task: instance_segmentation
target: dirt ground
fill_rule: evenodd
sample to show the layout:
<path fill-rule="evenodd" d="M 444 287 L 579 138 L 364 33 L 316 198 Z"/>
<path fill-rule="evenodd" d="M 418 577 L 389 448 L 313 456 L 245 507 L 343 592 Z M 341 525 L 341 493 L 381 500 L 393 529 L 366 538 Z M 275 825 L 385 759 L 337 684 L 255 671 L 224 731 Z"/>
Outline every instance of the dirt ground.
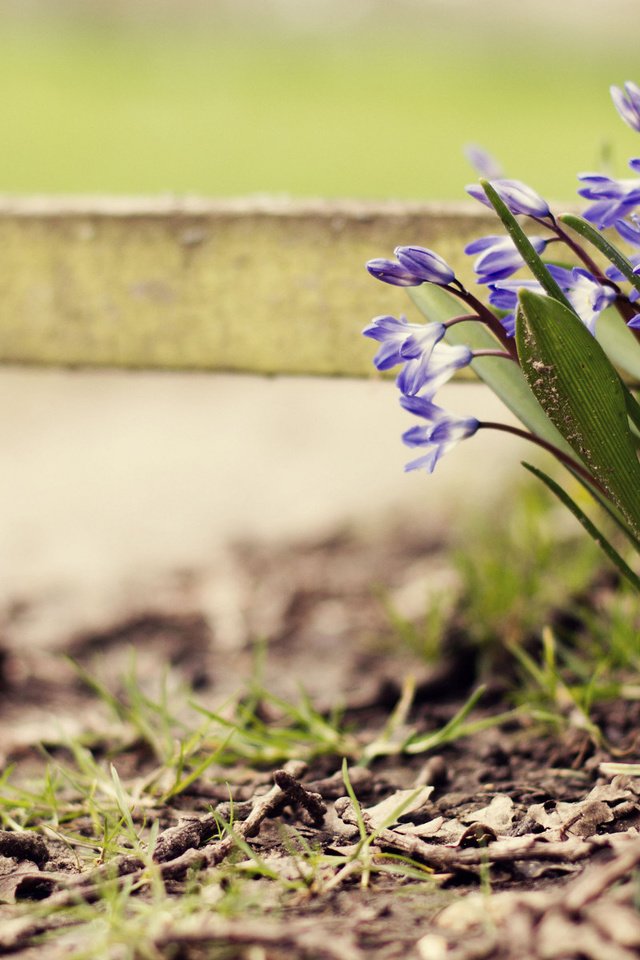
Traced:
<path fill-rule="evenodd" d="M 216 711 L 256 673 L 255 638 L 270 638 L 259 683 L 276 697 L 296 699 L 302 683 L 319 717 L 342 704 L 341 726 L 354 748 L 346 772 L 359 808 L 348 795 L 340 749 L 253 764 L 209 765 L 174 799 L 146 806 L 145 816 L 159 823 L 153 858 L 171 899 L 202 895 L 204 906 L 191 917 L 150 928 L 145 948 L 109 956 L 275 960 L 282 958 L 408 958 L 422 960 L 489 958 L 585 958 L 628 960 L 639 955 L 640 778 L 621 776 L 610 762 L 637 759 L 640 703 L 612 701 L 595 711 L 604 738 L 599 745 L 577 717 L 551 732 L 514 713 L 502 678 L 494 676 L 471 717 L 479 721 L 504 713 L 503 720 L 467 736 L 414 753 L 394 749 L 394 740 L 440 731 L 464 704 L 475 684 L 473 653 L 452 631 L 441 660 L 431 666 L 399 643 L 373 585 L 385 571 L 385 588 L 396 609 L 411 620 L 424 605 L 425 591 L 453 584 L 455 577 L 438 538 L 407 527 L 392 538 L 364 541 L 347 533 L 280 546 L 236 545 L 217 571 L 173 577 L 101 627 L 61 636 L 48 647 L 28 645 L 30 625 L 38 624 L 38 598 L 4 609 L 0 674 L 1 762 L 5 777 L 24 778 L 43 770 L 43 745 L 49 759 L 68 755 L 70 738 L 80 739 L 99 764 L 111 759 L 130 793 L 158 767 L 144 735 L 123 742 L 95 680 L 121 705 L 133 696 L 124 679 L 135 649 L 137 678 L 144 696 L 157 698 L 167 666 L 177 704 L 179 683 L 186 683 L 202 706 Z M 30 959 L 93 955 L 83 925 L 59 919 L 70 905 L 95 902 L 107 875 L 117 884 L 141 883 L 147 865 L 139 851 L 122 852 L 107 864 L 90 858 L 80 862 L 50 828 L 20 833 L 8 821 L 0 834 L 0 954 Z M 239 842 L 262 863 L 251 884 L 252 900 L 237 913 L 210 908 L 205 878 L 238 853 Z M 282 719 L 278 701 L 264 697 L 256 707 L 266 727 Z M 299 851 L 305 848 L 324 858 L 314 874 L 301 881 Z M 234 838 L 219 836 L 220 818 L 234 821 Z M 88 818 L 70 816 L 71 826 L 81 835 Z M 367 861 L 351 856 L 366 835 Z M 356 752 L 369 744 L 370 763 L 357 763 Z M 0 801 L 8 811 L 10 792 L 2 779 Z"/>

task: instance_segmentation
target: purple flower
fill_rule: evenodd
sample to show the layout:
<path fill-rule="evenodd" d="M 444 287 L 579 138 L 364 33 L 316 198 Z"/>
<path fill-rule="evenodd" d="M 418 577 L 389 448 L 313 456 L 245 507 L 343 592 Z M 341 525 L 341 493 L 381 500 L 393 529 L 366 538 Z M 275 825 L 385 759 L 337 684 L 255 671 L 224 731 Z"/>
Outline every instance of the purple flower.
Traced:
<path fill-rule="evenodd" d="M 640 247 L 640 218 L 635 214 L 631 214 L 631 223 L 624 220 L 615 220 L 614 227 L 622 238 L 632 245 Z"/>
<path fill-rule="evenodd" d="M 363 335 L 380 342 L 381 346 L 374 358 L 374 363 L 378 370 L 386 370 L 398 364 L 419 356 L 428 358 L 434 346 L 444 336 L 445 327 L 442 323 L 409 324 L 404 316 L 397 318 L 387 315 L 375 317 L 363 331 Z"/>
<path fill-rule="evenodd" d="M 585 269 L 578 267 L 567 269 L 548 263 L 547 268 L 567 297 L 577 314 L 590 332 L 594 335 L 596 322 L 601 312 L 615 301 L 617 294 L 613 288 L 600 283 Z M 518 291 L 525 287 L 541 293 L 543 292 L 537 281 L 504 280 L 490 286 L 490 303 L 497 308 L 512 311 L 516 309 Z M 512 324 L 514 315 L 511 313 L 508 318 L 502 318 Z"/>
<path fill-rule="evenodd" d="M 610 86 L 610 92 L 615 106 L 622 119 L 631 127 L 640 133 L 640 87 L 634 83 L 629 81 L 624 84 L 624 90 L 614 86 Z"/>
<path fill-rule="evenodd" d="M 584 188 L 578 190 L 578 194 L 589 200 L 595 201 L 585 212 L 585 217 L 599 228 L 607 228 L 630 213 L 640 204 L 640 179 L 622 179 L 618 180 L 596 173 L 583 173 L 578 176 L 579 181 L 585 184 Z M 629 166 L 636 172 L 640 172 L 640 159 L 636 158 L 629 161 Z"/>
<path fill-rule="evenodd" d="M 621 283 L 627 280 L 626 276 L 615 265 L 611 265 L 604 270 L 607 277 L 616 283 Z M 634 268 L 633 273 L 640 274 L 640 253 L 629 256 L 628 259 Z M 636 302 L 640 297 L 640 292 L 636 287 L 632 287 L 626 298 L 631 302 Z M 627 325 L 631 325 L 630 321 Z M 622 221 L 617 222 L 622 224 Z"/>
<path fill-rule="evenodd" d="M 501 167 L 494 157 L 481 147 L 475 144 L 469 144 L 464 147 L 464 152 L 467 159 L 480 176 L 490 179 L 498 179 L 503 178 L 503 172 Z"/>
<path fill-rule="evenodd" d="M 423 282 L 422 278 L 417 276 L 409 271 L 399 263 L 395 261 L 386 259 L 379 258 L 367 261 L 366 268 L 369 273 L 377 279 L 389 284 L 396 286 L 418 286 Z"/>
<path fill-rule="evenodd" d="M 451 267 L 434 251 L 418 246 L 401 246 L 394 249 L 394 254 L 405 269 L 421 279 L 421 281 L 434 283 L 440 285 L 447 285 L 455 279 L 455 274 Z"/>
<path fill-rule="evenodd" d="M 396 381 L 397 385 L 403 394 L 407 396 L 413 396 L 419 393 L 421 397 L 431 399 L 440 387 L 450 379 L 456 371 L 468 365 L 473 360 L 473 352 L 467 347 L 463 345 L 451 345 L 443 343 L 438 343 L 427 352 L 407 361 Z"/>
<path fill-rule="evenodd" d="M 490 180 L 491 184 L 513 215 L 527 215 L 538 218 L 543 218 L 551 216 L 551 211 L 546 201 L 530 187 L 518 180 L 502 179 Z M 480 185 L 468 185 L 466 189 L 467 193 L 487 206 L 493 208 L 484 191 Z"/>
<path fill-rule="evenodd" d="M 582 321 L 591 333 L 595 334 L 596 322 L 600 314 L 616 300 L 617 293 L 612 287 L 599 283 L 585 268 L 577 267 L 568 270 L 549 264 L 548 269 L 565 292 L 571 304 Z"/>
<path fill-rule="evenodd" d="M 509 277 L 522 266 L 524 262 L 512 239 L 507 236 L 487 236 L 474 241 L 465 248 L 464 253 L 469 254 L 481 253 L 474 263 L 474 270 L 477 275 L 477 282 L 481 284 L 488 284 Z M 538 254 L 542 253 L 545 249 L 548 242 L 547 238 L 536 236 L 528 238 Z"/>
<path fill-rule="evenodd" d="M 473 417 L 462 418 L 448 413 L 425 398 L 401 396 L 400 401 L 404 408 L 427 421 L 426 425 L 412 427 L 402 435 L 403 442 L 410 447 L 427 447 L 427 453 L 405 465 L 405 471 L 424 468 L 431 474 L 440 458 L 461 440 L 471 436 L 476 432 L 480 425 L 479 421 Z"/>
<path fill-rule="evenodd" d="M 515 312 L 518 301 L 518 291 L 524 288 L 539 293 L 544 293 L 541 285 L 536 280 L 504 280 L 489 284 L 489 303 L 500 311 L 507 311 L 506 315 L 499 319 L 508 336 L 513 336 L 515 332 Z"/>

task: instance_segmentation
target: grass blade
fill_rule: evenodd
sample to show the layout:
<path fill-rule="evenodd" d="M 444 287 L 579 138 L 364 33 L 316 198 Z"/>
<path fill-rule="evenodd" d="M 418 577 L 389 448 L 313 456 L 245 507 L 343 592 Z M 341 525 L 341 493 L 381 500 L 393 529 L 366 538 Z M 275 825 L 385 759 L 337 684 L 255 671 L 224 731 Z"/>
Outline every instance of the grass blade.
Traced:
<path fill-rule="evenodd" d="M 620 572 L 633 586 L 636 590 L 640 591 L 640 579 L 616 550 L 605 536 L 593 523 L 590 519 L 572 498 L 551 478 L 533 465 L 523 462 L 524 467 L 544 483 L 547 487 L 572 513 Z"/>

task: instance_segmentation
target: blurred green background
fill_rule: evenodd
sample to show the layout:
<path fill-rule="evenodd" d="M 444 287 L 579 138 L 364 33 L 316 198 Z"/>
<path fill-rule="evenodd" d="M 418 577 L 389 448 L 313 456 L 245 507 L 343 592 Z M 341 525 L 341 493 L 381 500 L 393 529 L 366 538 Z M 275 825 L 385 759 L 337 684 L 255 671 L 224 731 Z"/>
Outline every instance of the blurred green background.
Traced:
<path fill-rule="evenodd" d="M 454 199 L 464 197 L 463 185 L 475 177 L 461 149 L 466 142 L 480 143 L 500 159 L 508 175 L 526 180 L 551 198 L 570 199 L 575 193 L 575 172 L 606 166 L 622 174 L 627 158 L 639 152 L 638 136 L 620 122 L 609 100 L 608 84 L 640 79 L 637 63 L 638 6 L 619 0 L 593 6 L 573 1 L 536 3 L 397 0 L 383 3 L 376 0 L 234 0 L 172 0 L 5 2 L 0 3 L 0 193 L 194 193 L 215 196 L 262 194 L 333 197 Z"/>

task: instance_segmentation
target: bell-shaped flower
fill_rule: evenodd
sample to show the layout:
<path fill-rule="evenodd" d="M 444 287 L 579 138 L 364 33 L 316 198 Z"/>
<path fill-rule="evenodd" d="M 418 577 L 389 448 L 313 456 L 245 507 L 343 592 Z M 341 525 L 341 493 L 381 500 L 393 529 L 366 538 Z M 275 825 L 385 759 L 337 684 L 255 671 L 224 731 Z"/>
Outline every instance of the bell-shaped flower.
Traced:
<path fill-rule="evenodd" d="M 538 218 L 545 218 L 551 216 L 551 212 L 548 203 L 535 191 L 527 185 L 518 180 L 504 179 L 490 180 L 491 185 L 495 190 L 513 215 L 527 215 Z M 469 185 L 465 188 L 468 194 L 492 209 L 493 208 L 484 191 L 480 185 Z"/>
<path fill-rule="evenodd" d="M 400 400 L 402 406 L 410 412 L 426 420 L 426 424 L 412 427 L 403 434 L 402 439 L 407 446 L 425 448 L 426 452 L 418 458 L 406 464 L 405 470 L 409 471 L 422 468 L 432 473 L 439 459 L 459 442 L 475 433 L 481 424 L 475 417 L 458 417 L 449 413 L 422 397 L 412 396 L 402 396 Z"/>
<path fill-rule="evenodd" d="M 625 241 L 634 246 L 640 247 L 640 218 L 635 214 L 631 214 L 630 218 L 631 222 L 623 220 L 616 220 L 614 226 L 616 230 Z"/>
<path fill-rule="evenodd" d="M 518 301 L 518 290 L 527 289 L 537 293 L 544 293 L 543 289 L 537 280 L 505 280 L 489 283 L 489 303 L 499 311 L 506 311 L 505 315 L 500 317 L 500 322 L 509 337 L 514 336 L 515 332 L 515 312 Z"/>
<path fill-rule="evenodd" d="M 610 93 L 617 111 L 624 121 L 633 129 L 640 132 L 640 87 L 633 82 L 629 81 L 624 84 L 624 89 L 614 86 L 610 86 Z"/>
<path fill-rule="evenodd" d="M 455 274 L 452 268 L 435 252 L 429 249 L 417 246 L 399 246 L 393 252 L 402 266 L 408 271 L 417 276 L 424 282 L 428 282 L 440 285 L 446 285 L 455 280 Z"/>
<path fill-rule="evenodd" d="M 467 245 L 464 251 L 468 255 L 480 254 L 474 263 L 473 268 L 477 275 L 477 282 L 481 284 L 488 284 L 507 278 L 524 265 L 524 261 L 511 237 L 498 235 L 482 237 Z M 548 242 L 548 238 L 533 236 L 528 238 L 538 255 L 544 251 Z"/>
<path fill-rule="evenodd" d="M 503 171 L 499 162 L 488 152 L 482 147 L 476 144 L 471 143 L 466 145 L 464 148 L 465 157 L 480 176 L 491 180 L 504 178 Z"/>
<path fill-rule="evenodd" d="M 446 383 L 458 370 L 468 365 L 473 360 L 473 352 L 467 347 L 463 345 L 451 345 L 443 343 L 438 343 L 427 353 L 422 353 L 414 358 L 407 361 L 396 381 L 397 385 L 402 393 L 407 396 L 413 396 L 420 393 L 421 397 L 432 398 L 440 387 Z"/>
<path fill-rule="evenodd" d="M 435 345 L 445 335 L 445 324 L 435 322 L 424 324 L 408 323 L 404 315 L 398 318 L 387 315 L 375 317 L 363 331 L 363 335 L 382 343 L 374 358 L 374 363 L 377 369 L 386 370 L 402 362 L 420 356 L 428 357 Z"/>
<path fill-rule="evenodd" d="M 640 222 L 635 215 L 631 218 L 635 224 L 631 224 L 626 221 L 616 221 L 615 225 L 616 229 L 626 241 L 640 247 Z M 612 264 L 607 267 L 605 271 L 606 276 L 617 284 L 626 282 L 627 278 L 618 267 Z M 640 253 L 630 254 L 628 260 L 633 266 L 635 274 L 640 274 Z M 640 297 L 640 291 L 633 285 L 627 295 L 629 302 L 636 302 Z M 631 321 L 627 325 L 632 326 Z"/>
<path fill-rule="evenodd" d="M 562 290 L 578 315 L 589 331 L 594 335 L 596 322 L 601 312 L 615 301 L 617 294 L 612 287 L 600 283 L 585 269 L 578 267 L 567 269 L 548 263 L 547 268 Z M 507 318 L 502 318 L 502 323 L 514 324 L 514 312 L 517 306 L 518 291 L 525 287 L 540 293 L 544 292 L 537 281 L 504 280 L 490 285 L 490 303 L 498 309 L 512 311 Z"/>
<path fill-rule="evenodd" d="M 366 268 L 370 274 L 380 281 L 396 286 L 417 286 L 423 283 L 423 279 L 408 270 L 397 261 L 381 258 L 369 260 L 366 264 Z"/>
<path fill-rule="evenodd" d="M 551 264 L 548 269 L 565 294 L 578 315 L 591 334 L 595 334 L 596 322 L 600 314 L 616 300 L 617 292 L 610 286 L 601 284 L 586 269 L 579 267 L 575 267 L 570 270 Z"/>
<path fill-rule="evenodd" d="M 640 179 L 616 179 L 597 173 L 583 173 L 578 176 L 578 180 L 585 185 L 577 193 L 586 199 L 596 201 L 584 211 L 585 218 L 596 225 L 600 229 L 612 226 L 616 221 L 625 217 L 632 213 L 640 203 Z M 629 161 L 630 168 L 635 172 L 640 172 L 640 158 L 635 158 Z"/>

